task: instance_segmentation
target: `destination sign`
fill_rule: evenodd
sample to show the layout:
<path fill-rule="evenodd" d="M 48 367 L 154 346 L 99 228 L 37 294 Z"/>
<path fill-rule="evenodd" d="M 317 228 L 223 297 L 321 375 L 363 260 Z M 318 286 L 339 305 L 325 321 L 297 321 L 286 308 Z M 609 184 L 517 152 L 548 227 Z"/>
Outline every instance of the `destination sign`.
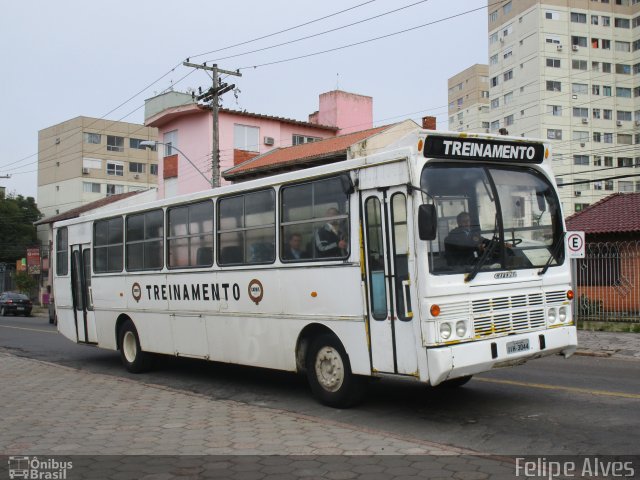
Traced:
<path fill-rule="evenodd" d="M 436 158 L 466 160 L 510 162 L 521 163 L 543 163 L 545 152 L 544 145 L 540 143 L 505 141 L 489 139 L 453 137 L 445 136 L 426 136 L 423 153 L 425 157 Z"/>

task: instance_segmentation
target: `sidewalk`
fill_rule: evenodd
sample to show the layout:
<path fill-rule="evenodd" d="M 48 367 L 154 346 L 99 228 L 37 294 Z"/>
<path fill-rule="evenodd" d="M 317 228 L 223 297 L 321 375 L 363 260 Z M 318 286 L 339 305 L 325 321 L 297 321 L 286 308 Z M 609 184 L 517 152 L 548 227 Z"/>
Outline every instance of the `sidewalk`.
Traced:
<path fill-rule="evenodd" d="M 483 457 L 476 452 L 382 431 L 368 429 L 271 408 L 258 407 L 227 400 L 215 400 L 202 395 L 111 376 L 87 372 L 36 360 L 22 358 L 0 351 L 0 384 L 3 392 L 0 410 L 3 426 L 0 432 L 0 455 L 37 455 L 39 459 L 66 455 L 79 465 L 72 473 L 95 478 L 95 471 L 86 471 L 87 460 L 116 470 L 124 464 L 130 464 L 131 476 L 118 478 L 144 478 L 143 471 L 135 469 L 148 466 L 185 469 L 177 455 L 200 455 L 204 457 L 189 457 L 189 468 L 210 463 L 219 474 L 222 461 L 230 478 L 296 478 L 304 476 L 316 478 L 343 479 L 356 478 L 355 471 L 384 474 L 383 478 L 392 478 L 396 475 L 414 474 L 427 478 L 464 478 L 473 479 L 512 478 L 515 464 L 505 459 Z M 135 461 L 108 455 L 147 455 Z M 147 478 L 184 478 L 184 472 Z M 208 475 L 196 475 L 188 478 L 201 478 Z"/>
<path fill-rule="evenodd" d="M 640 360 L 640 334 L 634 333 L 625 333 L 605 332 L 578 330 L 578 349 L 577 354 L 604 357 L 609 357 L 623 359 Z"/>

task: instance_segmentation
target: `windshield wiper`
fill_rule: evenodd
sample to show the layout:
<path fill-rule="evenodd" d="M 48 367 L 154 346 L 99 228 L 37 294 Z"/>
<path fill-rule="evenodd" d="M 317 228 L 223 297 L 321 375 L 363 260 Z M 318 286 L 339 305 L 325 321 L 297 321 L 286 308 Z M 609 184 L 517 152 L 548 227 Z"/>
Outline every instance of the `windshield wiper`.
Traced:
<path fill-rule="evenodd" d="M 557 256 L 559 252 L 560 248 L 564 242 L 565 231 L 561 236 L 553 247 L 551 251 L 550 255 L 545 265 L 538 273 L 538 275 L 544 275 L 547 271 L 551 265 L 551 263 Z"/>
<path fill-rule="evenodd" d="M 500 242 L 496 239 L 495 234 L 485 249 L 482 255 L 476 264 L 473 269 L 465 278 L 465 283 L 473 280 L 488 258 L 492 255 L 495 248 Z"/>

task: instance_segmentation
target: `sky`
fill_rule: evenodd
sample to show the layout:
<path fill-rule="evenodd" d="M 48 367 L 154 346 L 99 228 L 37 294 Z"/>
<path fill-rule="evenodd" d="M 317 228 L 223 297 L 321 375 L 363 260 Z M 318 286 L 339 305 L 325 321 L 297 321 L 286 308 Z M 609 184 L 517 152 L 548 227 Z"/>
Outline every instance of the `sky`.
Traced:
<path fill-rule="evenodd" d="M 175 3 L 164 0 L 112 0 L 108 2 L 23 0 L 4 3 L 0 20 L 0 109 L 0 177 L 11 173 L 11 179 L 0 179 L 0 185 L 17 194 L 37 196 L 37 131 L 78 116 L 143 123 L 144 100 L 169 88 L 181 91 L 211 84 L 206 74 L 180 65 L 186 58 L 195 63 L 217 60 L 219 67 L 230 71 L 241 67 L 242 78 L 231 78 L 240 90 L 238 101 L 232 94 L 225 95 L 223 106 L 302 120 L 318 108 L 318 95 L 336 88 L 373 97 L 375 125 L 435 114 L 439 128 L 447 128 L 447 79 L 470 65 L 487 62 L 486 0 L 325 0 L 321 2 L 302 0 L 237 0 L 230 2 L 183 0 Z M 331 49 L 431 23 L 435 23 L 400 34 L 335 51 L 270 65 L 260 65 Z M 289 44 L 248 54 L 241 54 L 355 23 L 359 24 Z M 226 48 L 328 16 L 332 16 L 264 39 L 231 48 Z M 439 20 L 473 10 L 479 9 L 444 21 Z"/>

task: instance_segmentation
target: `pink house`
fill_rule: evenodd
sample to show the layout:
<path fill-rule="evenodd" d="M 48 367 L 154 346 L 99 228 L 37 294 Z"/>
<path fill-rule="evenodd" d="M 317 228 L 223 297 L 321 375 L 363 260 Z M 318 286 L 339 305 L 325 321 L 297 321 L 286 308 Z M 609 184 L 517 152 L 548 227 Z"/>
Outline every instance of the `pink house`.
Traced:
<path fill-rule="evenodd" d="M 220 173 L 247 160 L 276 148 L 298 145 L 370 128 L 373 123 L 373 102 L 371 97 L 336 90 L 319 95 L 319 110 L 311 114 L 308 121 L 304 121 L 222 108 L 219 113 Z M 210 188 L 211 171 L 212 121 L 210 106 L 195 103 L 189 93 L 168 92 L 147 100 L 145 104 L 145 126 L 158 127 L 158 138 L 160 142 L 176 147 L 184 153 L 197 169 L 178 152 L 167 145 L 159 145 L 160 168 L 158 174 L 158 198 L 199 191 Z M 231 183 L 221 177 L 220 185 Z"/>

